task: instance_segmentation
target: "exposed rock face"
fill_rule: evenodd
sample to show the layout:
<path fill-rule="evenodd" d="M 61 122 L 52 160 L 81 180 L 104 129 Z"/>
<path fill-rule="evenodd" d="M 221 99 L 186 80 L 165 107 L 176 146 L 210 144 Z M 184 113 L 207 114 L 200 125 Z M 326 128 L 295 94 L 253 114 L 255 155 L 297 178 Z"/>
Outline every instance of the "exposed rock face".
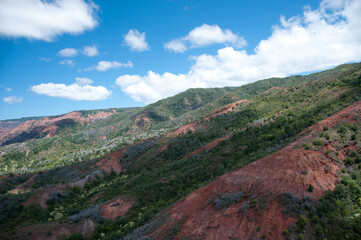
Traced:
<path fill-rule="evenodd" d="M 81 112 L 72 112 L 65 115 L 58 117 L 50 119 L 48 117 L 38 120 L 31 120 L 21 124 L 15 123 L 13 128 L 7 131 L 0 131 L 0 145 L 5 145 L 13 143 L 22 142 L 30 139 L 42 137 L 52 137 L 56 136 L 57 130 L 59 125 L 69 123 L 78 123 L 83 124 L 86 122 L 92 122 L 100 120 L 105 118 L 115 113 L 111 112 L 99 112 L 95 115 L 91 115 L 86 117 L 83 117 Z"/>
<path fill-rule="evenodd" d="M 325 126 L 331 127 L 342 121 L 352 122 L 360 121 L 361 111 L 361 101 L 338 113 L 304 130 L 304 136 L 283 149 L 248 165 L 242 168 L 226 174 L 189 195 L 165 211 L 153 221 L 165 218 L 162 225 L 152 232 L 149 236 L 161 240 L 171 232 L 175 232 L 175 239 L 181 239 L 185 237 L 192 239 L 252 239 L 264 236 L 268 239 L 284 239 L 282 232 L 290 225 L 296 222 L 295 218 L 284 216 L 282 212 L 285 208 L 281 203 L 281 198 L 285 193 L 289 193 L 300 198 L 307 197 L 318 199 L 328 190 L 333 190 L 338 182 L 338 178 L 342 164 L 325 154 L 320 150 L 306 150 L 301 143 L 311 138 L 313 134 L 321 130 Z M 348 152 L 343 150 L 354 149 L 353 145 L 347 145 L 338 152 Z M 323 148 L 331 149 L 335 148 L 333 142 Z M 312 184 L 314 188 L 313 192 L 309 192 L 307 187 Z M 252 205 L 255 201 L 263 203 L 263 208 L 256 204 Z M 339 160 L 343 160 L 347 155 L 339 154 Z"/>

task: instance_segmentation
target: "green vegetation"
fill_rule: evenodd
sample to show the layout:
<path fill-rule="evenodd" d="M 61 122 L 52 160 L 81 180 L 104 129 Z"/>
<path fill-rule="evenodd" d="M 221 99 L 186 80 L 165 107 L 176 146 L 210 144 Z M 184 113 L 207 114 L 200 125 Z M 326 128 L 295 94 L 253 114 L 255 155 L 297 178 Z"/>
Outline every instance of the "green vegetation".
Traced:
<path fill-rule="evenodd" d="M 6 177 L 7 184 L 0 182 L 0 189 L 5 197 L 4 214 L 2 231 L 8 234 L 15 226 L 47 223 L 56 221 L 77 222 L 89 217 L 98 223 L 91 239 L 116 239 L 132 234 L 136 236 L 149 232 L 164 220 L 160 217 L 149 225 L 145 223 L 158 213 L 183 197 L 225 173 L 241 167 L 278 150 L 296 139 L 301 131 L 314 123 L 327 117 L 361 99 L 361 80 L 359 72 L 361 64 L 341 66 L 348 71 L 341 71 L 337 68 L 332 70 L 307 76 L 294 76 L 284 79 L 275 78 L 236 88 L 210 89 L 193 89 L 145 107 L 123 110 L 105 119 L 88 125 L 73 124 L 63 126 L 57 137 L 32 140 L 21 144 L 17 143 L 2 147 L 6 153 L 0 158 L 2 172 L 17 171 L 26 166 L 33 171 L 43 169 L 51 169 L 40 174 L 34 179 L 35 187 L 46 187 L 79 181 L 91 173 L 93 177 L 82 187 L 68 188 L 62 192 L 51 193 L 46 209 L 42 210 L 38 206 L 22 208 L 20 203 L 32 193 L 14 195 L 7 192 L 21 183 L 10 184 L 8 179 L 18 176 Z M 285 237 L 296 231 L 299 239 L 305 238 L 302 231 L 315 222 L 323 236 L 327 236 L 328 221 L 322 225 L 324 219 L 331 219 L 326 211 L 322 212 L 310 197 L 301 199 L 286 193 L 282 198 L 282 203 L 285 207 L 284 216 L 300 217 L 298 230 L 284 232 Z M 136 202 L 124 217 L 112 221 L 101 218 L 99 211 L 100 205 L 121 196 L 135 197 Z M 327 137 L 326 133 L 345 142 L 360 140 L 357 126 L 340 123 L 337 129 L 324 129 L 324 137 L 318 135 L 305 145 L 312 149 L 322 146 Z M 123 153 L 116 158 L 126 171 L 118 175 L 113 172 L 108 174 L 93 165 L 106 153 L 122 149 Z M 234 111 L 208 120 L 203 119 L 209 112 L 233 101 L 233 95 L 240 99 L 247 98 L 251 101 L 234 107 Z M 243 198 L 243 192 L 224 194 L 210 201 L 219 210 L 238 202 Z M 189 131 L 176 137 L 163 138 L 159 136 L 191 120 L 199 120 L 195 132 Z M 240 211 L 247 211 L 250 207 L 262 212 L 266 207 L 268 195 L 245 201 Z M 350 173 L 341 184 L 350 189 L 347 201 L 360 195 L 353 195 L 361 177 L 354 176 Z M 205 150 L 191 156 L 190 154 L 211 142 L 225 136 L 231 136 L 228 140 L 223 141 L 210 150 Z M 359 162 L 359 150 L 349 154 L 349 167 L 353 167 L 355 173 Z M 144 112 L 150 121 L 149 125 L 136 124 L 135 120 Z M 350 216 L 357 219 L 355 210 L 345 213 L 352 229 L 356 226 Z M 170 228 L 169 237 L 174 236 L 179 230 L 180 222 Z M 274 86 L 288 87 L 287 89 L 262 93 Z M 107 141 L 97 139 L 102 128 Z M 329 156 L 338 160 L 336 153 L 330 152 Z M 9 213 L 8 205 L 15 210 Z M 309 191 L 314 190 L 309 184 Z M 352 134 L 357 135 L 352 140 Z M 25 149 L 29 150 L 27 155 Z"/>

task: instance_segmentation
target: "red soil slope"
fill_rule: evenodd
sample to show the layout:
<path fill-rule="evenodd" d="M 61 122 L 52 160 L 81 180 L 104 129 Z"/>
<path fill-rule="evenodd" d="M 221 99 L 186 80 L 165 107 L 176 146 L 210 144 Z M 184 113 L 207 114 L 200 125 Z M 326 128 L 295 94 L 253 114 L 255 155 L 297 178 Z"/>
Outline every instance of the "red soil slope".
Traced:
<path fill-rule="evenodd" d="M 225 114 L 234 110 L 234 107 L 238 105 L 243 103 L 246 104 L 250 102 L 250 101 L 246 99 L 241 99 L 243 100 L 240 100 L 225 106 L 220 108 L 213 111 L 204 118 L 204 120 L 209 120 L 209 119 L 217 116 L 218 115 Z"/>
<path fill-rule="evenodd" d="M 188 131 L 195 132 L 197 128 L 203 128 L 205 127 L 200 124 L 203 120 L 200 120 L 186 124 L 171 132 L 170 132 L 164 136 L 164 138 L 171 137 L 176 137 L 182 134 L 184 134 L 188 132 Z M 246 99 L 241 99 L 243 100 L 240 100 L 220 108 L 215 110 L 210 113 L 205 117 L 202 119 L 207 121 L 219 115 L 228 113 L 233 111 L 235 106 L 243 103 L 246 104 L 250 102 L 250 101 Z"/>
<path fill-rule="evenodd" d="M 295 223 L 297 219 L 284 217 L 282 213 L 281 196 L 285 193 L 290 193 L 299 197 L 309 196 L 316 199 L 320 198 L 326 190 L 331 190 L 335 188 L 342 165 L 324 154 L 322 151 L 306 150 L 302 147 L 302 143 L 308 139 L 312 138 L 312 134 L 318 132 L 325 126 L 331 127 L 344 120 L 348 122 L 360 121 L 361 111 L 361 101 L 330 117 L 308 128 L 303 132 L 308 134 L 281 150 L 239 169 L 224 175 L 207 185 L 194 192 L 165 211 L 162 216 L 166 216 L 165 222 L 150 235 L 156 239 L 163 239 L 176 223 L 181 227 L 176 239 L 187 237 L 191 239 L 250 239 L 259 238 L 264 235 L 268 239 L 284 239 L 282 232 L 291 224 Z M 216 199 L 225 193 L 236 193 L 241 190 L 245 193 L 241 201 L 232 205 L 225 209 L 217 210 L 211 199 Z M 244 211 L 241 207 L 247 201 L 251 203 L 252 199 L 251 195 L 258 200 L 266 196 L 267 207 L 260 213 L 254 208 L 248 208 Z M 314 185 L 313 193 L 307 191 L 309 184 Z M 353 148 L 353 146 L 346 146 L 338 152 L 345 152 L 342 150 Z M 347 156 L 341 154 L 337 156 L 342 160 Z M 334 148 L 333 144 L 338 143 L 331 143 L 325 148 Z M 307 171 L 306 175 L 301 173 Z"/>
<path fill-rule="evenodd" d="M 213 148 L 218 145 L 218 143 L 229 139 L 232 135 L 227 135 L 227 136 L 217 139 L 207 144 L 201 148 L 194 151 L 185 157 L 186 158 L 188 158 L 197 154 L 201 153 L 205 150 L 209 150 Z"/>
<path fill-rule="evenodd" d="M 135 198 L 122 197 L 117 199 L 103 205 L 100 210 L 100 215 L 108 219 L 110 219 L 114 220 L 118 217 L 120 216 L 124 216 L 127 212 L 133 205 L 135 202 Z"/>
<path fill-rule="evenodd" d="M 90 115 L 87 117 L 82 116 L 81 112 L 72 112 L 65 115 L 56 118 L 50 119 L 48 117 L 38 120 L 31 120 L 24 123 L 14 128 L 7 132 L 2 133 L 2 135 L 0 131 L 0 145 L 7 141 L 12 139 L 24 132 L 38 131 L 39 132 L 47 133 L 47 137 L 51 137 L 55 136 L 57 129 L 58 128 L 56 124 L 62 122 L 62 121 L 73 120 L 77 122 L 82 124 L 86 122 L 91 122 L 96 121 L 100 119 L 103 119 L 115 113 L 114 112 L 110 113 L 111 112 L 99 112 L 95 115 Z"/>

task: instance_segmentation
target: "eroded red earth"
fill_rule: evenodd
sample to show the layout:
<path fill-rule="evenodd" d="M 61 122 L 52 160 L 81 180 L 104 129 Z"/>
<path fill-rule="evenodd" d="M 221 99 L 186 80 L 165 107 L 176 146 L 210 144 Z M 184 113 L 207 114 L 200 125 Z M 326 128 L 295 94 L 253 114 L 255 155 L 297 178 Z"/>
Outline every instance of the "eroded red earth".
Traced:
<path fill-rule="evenodd" d="M 310 196 L 311 198 L 318 199 L 328 190 L 333 190 L 338 182 L 342 164 L 326 155 L 320 150 L 307 150 L 302 147 L 302 143 L 312 137 L 312 134 L 321 131 L 324 126 L 332 127 L 345 120 L 349 123 L 360 120 L 361 112 L 361 103 L 359 102 L 324 120 L 317 123 L 302 132 L 306 135 L 279 151 L 250 164 L 242 168 L 226 174 L 189 195 L 163 212 L 162 216 L 167 216 L 162 225 L 149 235 L 156 239 L 163 239 L 169 230 L 178 223 L 181 229 L 175 239 L 181 239 L 187 237 L 191 239 L 252 239 L 263 236 L 267 239 L 283 239 L 284 237 L 282 233 L 289 225 L 295 223 L 297 219 L 285 217 L 282 213 L 283 207 L 281 203 L 281 196 L 285 193 L 291 193 L 298 197 Z M 241 201 L 223 210 L 217 210 L 211 200 L 216 198 L 225 193 L 235 193 L 241 190 L 246 194 Z M 267 206 L 260 214 L 256 209 L 250 208 L 245 211 L 241 210 L 246 201 L 251 201 L 250 196 L 259 199 L 267 195 Z M 339 152 L 346 153 L 348 149 L 354 149 L 353 145 L 343 147 Z M 335 149 L 334 142 L 324 147 L 328 149 Z M 309 192 L 308 187 L 311 183 L 314 187 L 313 192 Z M 339 159 L 343 160 L 347 154 L 339 154 Z"/>

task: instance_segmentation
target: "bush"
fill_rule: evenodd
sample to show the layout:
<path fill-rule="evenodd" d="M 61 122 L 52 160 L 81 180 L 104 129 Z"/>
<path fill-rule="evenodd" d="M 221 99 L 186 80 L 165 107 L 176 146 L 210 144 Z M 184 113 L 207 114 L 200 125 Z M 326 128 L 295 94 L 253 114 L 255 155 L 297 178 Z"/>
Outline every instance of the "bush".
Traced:
<path fill-rule="evenodd" d="M 83 240 L 87 239 L 83 236 L 84 235 L 80 233 L 76 233 L 72 235 L 68 238 L 66 239 L 69 240 Z"/>
<path fill-rule="evenodd" d="M 287 236 L 285 237 L 289 236 L 289 231 L 286 229 L 284 229 L 282 233 L 283 233 L 283 235 Z"/>
<path fill-rule="evenodd" d="M 313 145 L 318 146 L 323 146 L 324 144 L 322 140 L 317 140 L 313 142 Z"/>
<path fill-rule="evenodd" d="M 352 134 L 351 138 L 352 140 L 356 140 L 356 134 Z"/>
<path fill-rule="evenodd" d="M 330 140 L 330 136 L 328 132 L 327 131 L 324 135 L 326 139 L 326 140 Z"/>
<path fill-rule="evenodd" d="M 299 225 L 302 230 L 308 223 L 307 217 L 304 215 L 300 215 L 299 218 L 298 225 Z"/>
<path fill-rule="evenodd" d="M 244 194 L 243 191 L 239 191 L 241 192 L 231 193 L 225 193 L 219 198 L 214 200 L 213 203 L 216 209 L 218 210 L 226 208 L 231 205 L 240 202 L 242 199 Z"/>
<path fill-rule="evenodd" d="M 98 221 L 102 218 L 99 213 L 100 208 L 100 204 L 95 204 L 97 205 L 91 205 L 86 208 L 78 213 L 68 217 L 67 219 L 72 222 L 78 222 L 83 219 L 91 217 L 92 218 L 97 221 Z"/>
<path fill-rule="evenodd" d="M 313 192 L 314 188 L 312 184 L 309 184 L 308 190 L 309 192 Z"/>
<path fill-rule="evenodd" d="M 297 237 L 296 240 L 304 240 L 304 238 L 303 234 L 300 233 Z"/>
<path fill-rule="evenodd" d="M 304 148 L 307 150 L 311 149 L 311 146 L 310 146 L 306 144 L 305 143 Z"/>

